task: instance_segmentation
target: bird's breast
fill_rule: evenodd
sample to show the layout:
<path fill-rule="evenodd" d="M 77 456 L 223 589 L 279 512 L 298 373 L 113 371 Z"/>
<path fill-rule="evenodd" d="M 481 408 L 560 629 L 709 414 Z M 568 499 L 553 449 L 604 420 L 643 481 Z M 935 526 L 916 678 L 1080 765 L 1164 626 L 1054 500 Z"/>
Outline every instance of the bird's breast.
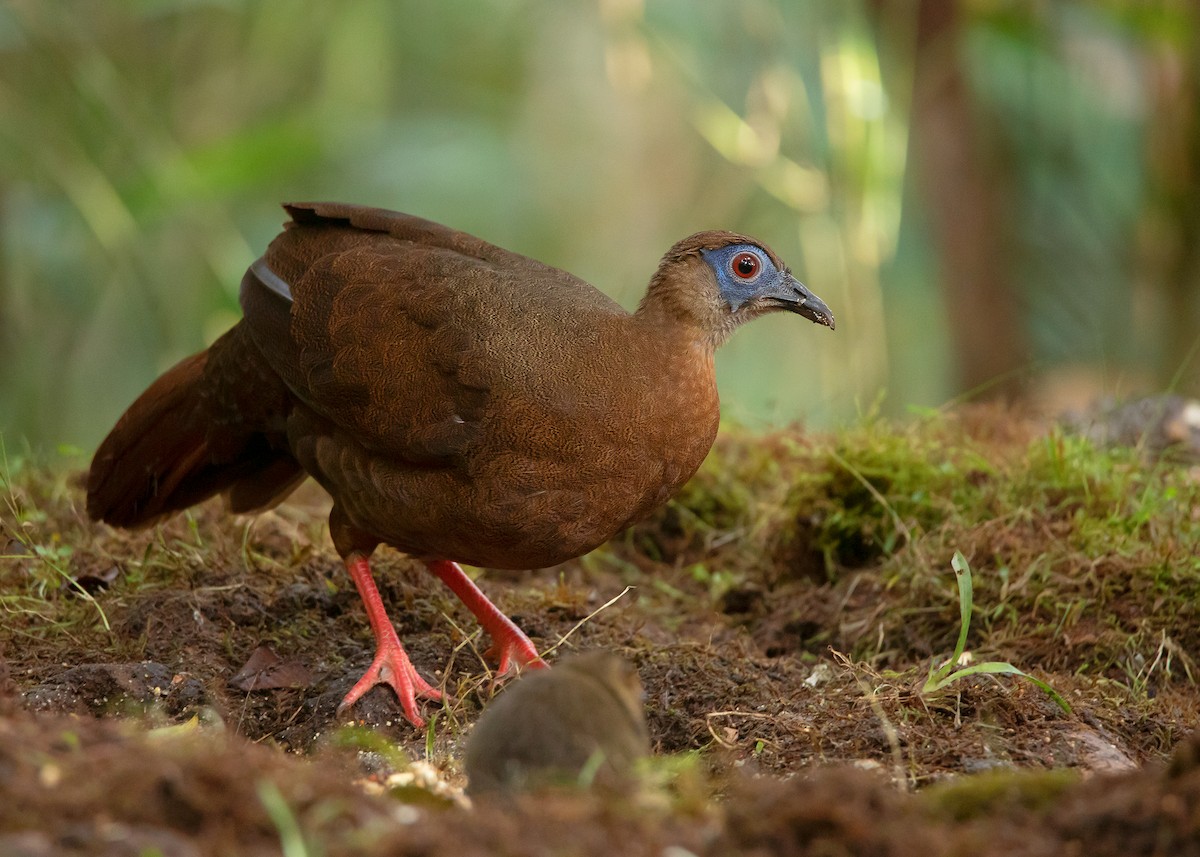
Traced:
<path fill-rule="evenodd" d="M 501 540 L 512 543 L 515 555 L 507 563 L 519 567 L 552 565 L 587 552 L 668 501 L 697 469 L 712 446 L 720 417 L 710 356 L 701 353 L 698 360 L 686 363 L 686 372 L 666 358 L 641 377 L 626 373 L 618 384 L 568 396 L 562 408 L 543 402 L 531 403 L 525 411 L 530 420 L 509 420 L 490 444 L 483 444 L 471 461 L 473 473 L 464 486 L 481 531 L 503 533 Z"/>

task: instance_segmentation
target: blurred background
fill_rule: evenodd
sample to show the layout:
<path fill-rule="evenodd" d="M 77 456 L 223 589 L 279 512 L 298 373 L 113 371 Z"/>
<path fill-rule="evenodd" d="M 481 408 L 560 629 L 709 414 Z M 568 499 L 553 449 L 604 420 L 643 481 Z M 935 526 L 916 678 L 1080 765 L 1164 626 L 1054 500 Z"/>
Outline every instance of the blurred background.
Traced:
<path fill-rule="evenodd" d="M 702 227 L 745 231 L 767 241 L 837 314 L 835 334 L 794 317 L 769 318 L 741 331 L 718 358 L 725 417 L 755 427 L 801 420 L 814 428 L 836 425 L 874 408 L 894 415 L 963 398 L 1005 396 L 1063 408 L 1109 392 L 1200 391 L 1200 5 L 1191 0 L 1080 3 L 923 0 L 462 0 L 448 4 L 386 0 L 127 0 L 117 3 L 4 0 L 0 5 L 0 427 L 9 446 L 92 448 L 151 378 L 235 323 L 240 274 L 279 229 L 284 200 L 337 199 L 400 209 L 440 221 L 576 273 L 633 308 L 665 249 Z"/>

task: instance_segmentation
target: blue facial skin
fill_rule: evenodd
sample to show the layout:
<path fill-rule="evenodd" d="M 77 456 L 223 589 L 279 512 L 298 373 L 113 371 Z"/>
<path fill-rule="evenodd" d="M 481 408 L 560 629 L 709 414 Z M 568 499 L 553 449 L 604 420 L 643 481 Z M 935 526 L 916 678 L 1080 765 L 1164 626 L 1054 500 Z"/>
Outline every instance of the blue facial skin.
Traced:
<path fill-rule="evenodd" d="M 772 307 L 798 313 L 817 323 L 834 328 L 833 315 L 826 305 L 787 271 L 778 269 L 766 252 L 753 244 L 735 244 L 712 250 L 702 250 L 701 255 L 716 275 L 720 292 L 734 313 L 749 301 L 761 301 Z M 741 277 L 734 271 L 733 264 L 742 253 L 749 253 L 757 259 L 759 269 L 749 277 Z"/>
<path fill-rule="evenodd" d="M 721 294 L 735 312 L 746 302 L 759 295 L 763 287 L 777 283 L 781 275 L 769 257 L 760 248 L 746 244 L 734 244 L 715 250 L 701 250 L 703 258 L 713 269 L 716 274 Z M 759 260 L 759 270 L 752 278 L 744 279 L 735 275 L 731 267 L 733 261 L 740 253 L 750 253 Z"/>

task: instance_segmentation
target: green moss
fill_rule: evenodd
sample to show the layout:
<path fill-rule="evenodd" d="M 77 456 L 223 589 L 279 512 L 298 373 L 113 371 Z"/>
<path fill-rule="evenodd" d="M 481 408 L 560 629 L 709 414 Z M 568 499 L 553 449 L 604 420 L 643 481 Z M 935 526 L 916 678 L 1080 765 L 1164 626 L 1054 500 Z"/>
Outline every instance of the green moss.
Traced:
<path fill-rule="evenodd" d="M 875 602 L 846 606 L 841 625 L 861 629 L 862 637 L 829 641 L 861 657 L 903 660 L 950 650 L 958 622 L 949 560 L 960 549 L 975 569 L 977 594 L 969 645 L 1023 666 L 1098 671 L 1125 681 L 1153 661 L 1161 646 L 1180 653 L 1173 660 L 1159 657 L 1160 677 L 1189 677 L 1193 669 L 1184 652 L 1200 648 L 1200 556 L 1200 481 L 1185 467 L 1147 461 L 1132 448 L 1105 449 L 1055 428 L 1011 430 L 1000 413 L 980 428 L 965 416 L 933 414 L 899 427 L 876 419 L 831 435 L 723 433 L 705 466 L 666 510 L 639 529 L 639 542 L 653 559 L 692 568 L 695 580 L 715 595 L 748 581 L 772 586 L 803 577 L 840 589 L 854 574 L 867 570 L 883 585 Z"/>
<path fill-rule="evenodd" d="M 937 816 L 950 820 L 959 821 L 983 817 L 1015 808 L 1037 811 L 1051 809 L 1065 791 L 1080 781 L 1078 772 L 1065 769 L 1041 771 L 1023 771 L 1011 769 L 1001 769 L 958 778 L 925 789 L 920 796 L 922 803 Z"/>

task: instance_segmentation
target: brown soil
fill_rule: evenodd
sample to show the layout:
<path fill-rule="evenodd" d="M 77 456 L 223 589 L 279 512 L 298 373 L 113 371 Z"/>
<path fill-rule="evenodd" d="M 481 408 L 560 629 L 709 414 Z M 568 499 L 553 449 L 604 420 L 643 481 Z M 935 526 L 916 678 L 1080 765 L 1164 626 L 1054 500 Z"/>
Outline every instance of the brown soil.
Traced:
<path fill-rule="evenodd" d="M 558 651 L 607 648 L 627 657 L 641 676 L 656 755 L 666 758 L 636 795 L 559 793 L 467 806 L 460 795 L 462 743 L 495 689 L 471 615 L 415 564 L 391 552 L 378 553 L 375 576 L 416 667 L 452 697 L 445 705 L 424 705 L 432 726 L 420 732 L 405 722 L 393 695 L 378 687 L 341 719 L 336 704 L 372 658 L 372 645 L 362 608 L 323 531 L 323 498 L 307 488 L 281 509 L 252 519 L 232 519 L 214 502 L 145 533 L 127 534 L 84 521 L 79 491 L 35 474 L 17 481 L 13 520 L 5 512 L 0 587 L 7 615 L 0 637 L 0 854 L 592 854 L 703 855 L 1200 854 L 1200 743 L 1188 739 L 1200 720 L 1200 691 L 1191 680 L 1187 650 L 1158 649 L 1185 666 L 1171 674 L 1150 669 L 1137 687 L 1113 669 L 1088 666 L 1113 626 L 1089 615 L 1058 626 L 1039 616 L 1015 616 L 987 641 L 989 657 L 1013 662 L 1052 684 L 1074 707 L 1067 716 L 1037 686 L 1011 677 L 973 676 L 932 697 L 919 693 L 931 658 L 949 653 L 958 630 L 955 593 L 906 587 L 877 552 L 828 574 L 799 534 L 715 585 L 712 572 L 745 556 L 686 530 L 675 506 L 590 557 L 538 574 L 483 573 L 482 587 L 545 649 L 629 585 L 637 587 L 578 627 Z M 981 520 L 978 540 L 1054 538 L 1053 523 L 997 533 Z M 73 581 L 34 590 L 29 580 L 45 572 L 48 552 Z M 1194 641 L 1194 628 L 1180 628 L 1168 639 Z"/>

